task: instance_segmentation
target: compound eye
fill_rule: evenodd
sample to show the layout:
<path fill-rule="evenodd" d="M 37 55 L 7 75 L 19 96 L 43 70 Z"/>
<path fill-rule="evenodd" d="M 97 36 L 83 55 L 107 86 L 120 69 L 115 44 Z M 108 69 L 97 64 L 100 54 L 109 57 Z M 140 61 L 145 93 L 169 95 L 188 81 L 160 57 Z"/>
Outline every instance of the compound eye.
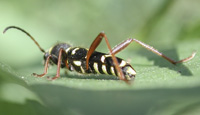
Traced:
<path fill-rule="evenodd" d="M 47 52 L 45 52 L 44 57 L 45 62 L 46 60 L 49 55 L 49 53 Z"/>

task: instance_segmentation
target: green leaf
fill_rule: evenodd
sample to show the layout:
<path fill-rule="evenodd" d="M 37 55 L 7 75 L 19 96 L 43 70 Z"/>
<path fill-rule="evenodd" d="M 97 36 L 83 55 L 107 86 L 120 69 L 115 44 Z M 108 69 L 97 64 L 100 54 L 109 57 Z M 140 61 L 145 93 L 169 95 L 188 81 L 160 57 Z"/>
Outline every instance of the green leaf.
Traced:
<path fill-rule="evenodd" d="M 117 80 L 115 77 L 101 75 L 97 76 L 92 75 L 88 76 L 80 76 L 72 73 L 68 75 L 61 74 L 61 78 L 50 82 L 46 77 L 42 78 L 38 78 L 31 76 L 31 72 L 42 72 L 42 66 L 35 68 L 36 67 L 23 69 L 23 71 L 29 70 L 28 74 L 23 72 L 17 73 L 10 68 L 3 64 L 1 64 L 1 86 L 0 95 L 2 108 L 0 112 L 13 114 L 11 113 L 28 114 L 24 109 L 28 110 L 32 114 L 159 114 L 184 114 L 191 113 L 195 114 L 199 112 L 200 102 L 200 95 L 199 91 L 200 87 L 199 65 L 200 65 L 198 52 L 194 59 L 186 63 L 175 66 L 169 63 L 163 59 L 153 54 L 149 54 L 144 50 L 137 50 L 139 51 L 128 56 L 134 57 L 131 63 L 135 68 L 138 73 L 133 84 L 129 85 L 122 81 Z M 191 45 L 184 46 L 189 42 L 183 42 L 178 44 L 177 51 L 172 50 L 164 51 L 166 53 L 170 56 L 175 58 L 175 53 L 182 58 L 188 56 L 193 48 L 199 50 L 199 42 L 190 42 Z M 53 77 L 56 68 L 48 70 L 50 71 L 49 75 Z M 147 53 L 147 57 L 142 56 Z M 11 112 L 8 108 L 13 108 Z M 127 56 L 128 52 L 124 52 Z"/>
<path fill-rule="evenodd" d="M 5 34 L 0 36 L 0 50 L 1 54 L 0 59 L 0 113 L 4 115 L 56 115 L 69 115 L 108 114 L 165 115 L 177 114 L 175 115 L 199 114 L 200 110 L 200 56 L 199 52 L 200 36 L 199 31 L 200 13 L 198 0 L 188 1 L 184 0 L 180 1 L 171 0 L 165 1 L 159 0 L 155 0 L 147 2 L 142 0 L 138 1 L 130 0 L 125 1 L 121 0 L 109 0 L 93 1 L 89 0 L 83 1 L 31 1 L 21 0 L 17 1 L 2 1 L 0 5 L 0 12 L 2 16 L 0 20 L 2 24 L 1 32 L 5 26 L 14 25 L 19 26 L 31 33 L 43 48 L 50 47 L 58 41 L 65 41 L 71 43 L 75 46 L 82 46 L 88 48 L 91 43 L 99 32 L 103 30 L 105 31 L 112 46 L 113 46 L 129 37 L 135 37 L 140 40 L 151 45 L 168 56 L 176 60 L 182 59 L 191 55 L 193 51 L 197 51 L 196 56 L 188 62 L 174 65 L 134 43 L 116 55 L 127 61 L 133 66 L 137 73 L 135 80 L 129 85 L 114 76 L 100 75 L 81 75 L 69 72 L 66 75 L 64 69 L 61 70 L 61 78 L 50 82 L 47 78 L 48 76 L 53 77 L 56 73 L 56 66 L 50 68 L 48 75 L 42 78 L 38 78 L 31 75 L 33 73 L 42 73 L 44 68 L 40 62 L 43 56 L 35 45 L 28 37 L 16 30 L 10 30 Z M 104 40 L 97 50 L 103 52 L 107 52 Z"/>

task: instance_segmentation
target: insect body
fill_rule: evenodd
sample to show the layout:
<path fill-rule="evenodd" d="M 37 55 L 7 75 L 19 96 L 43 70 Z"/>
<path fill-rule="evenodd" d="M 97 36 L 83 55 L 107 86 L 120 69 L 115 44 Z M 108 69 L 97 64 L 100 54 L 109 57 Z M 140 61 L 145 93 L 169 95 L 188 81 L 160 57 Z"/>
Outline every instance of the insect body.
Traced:
<path fill-rule="evenodd" d="M 71 71 L 75 71 L 84 74 L 91 74 L 89 73 L 98 74 L 106 74 L 111 75 L 118 76 L 117 71 L 115 68 L 111 55 L 99 52 L 94 51 L 90 57 L 88 65 L 88 69 L 86 69 L 86 61 L 88 49 L 79 47 L 73 47 L 66 43 L 59 43 L 53 47 L 47 52 L 45 53 L 44 58 L 47 61 L 45 62 L 49 61 L 48 57 L 51 56 L 51 61 L 55 64 L 57 64 L 59 59 L 59 51 L 63 52 L 62 53 L 61 60 L 60 64 L 61 68 L 66 68 L 70 70 Z M 130 64 L 129 64 L 125 61 L 117 57 L 116 57 L 119 64 L 120 69 L 121 68 L 124 75 L 127 80 L 131 80 L 134 77 L 136 73 L 134 69 L 132 68 Z"/>
<path fill-rule="evenodd" d="M 56 64 L 57 66 L 57 72 L 55 77 L 51 78 L 52 80 L 60 77 L 60 68 L 66 68 L 71 71 L 75 71 L 84 74 L 91 74 L 89 73 L 98 74 L 106 74 L 116 76 L 118 76 L 120 80 L 122 80 L 128 83 L 131 80 L 135 77 L 136 73 L 136 72 L 131 65 L 122 59 L 114 56 L 116 54 L 125 48 L 131 43 L 134 41 L 143 47 L 158 55 L 162 57 L 168 61 L 173 64 L 175 64 L 188 61 L 192 59 L 195 55 L 197 53 L 194 53 L 190 56 L 186 58 L 179 61 L 175 61 L 168 57 L 163 54 L 154 48 L 136 39 L 129 38 L 116 46 L 112 49 L 111 48 L 109 43 L 107 37 L 104 32 L 101 32 L 96 38 L 91 45 L 89 49 L 78 47 L 74 47 L 66 43 L 60 43 L 56 45 L 49 49 L 49 51 L 45 52 L 30 34 L 24 30 L 18 27 L 14 26 L 9 26 L 4 30 L 4 34 L 8 29 L 13 28 L 20 30 L 28 35 L 35 43 L 38 47 L 44 54 L 45 65 L 44 72 L 43 74 L 39 74 L 33 73 L 33 75 L 40 77 L 41 77 L 47 74 L 48 66 L 49 62 L 51 64 Z M 98 46 L 104 37 L 107 46 L 109 50 L 109 53 L 103 53 L 95 51 L 95 50 Z"/>

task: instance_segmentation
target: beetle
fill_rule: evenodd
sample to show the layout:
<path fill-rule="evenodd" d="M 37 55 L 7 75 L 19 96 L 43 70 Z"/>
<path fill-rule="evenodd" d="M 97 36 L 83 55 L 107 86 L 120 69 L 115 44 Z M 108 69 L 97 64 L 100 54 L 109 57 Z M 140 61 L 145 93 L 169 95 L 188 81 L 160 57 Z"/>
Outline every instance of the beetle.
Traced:
<path fill-rule="evenodd" d="M 98 74 L 106 74 L 115 76 L 119 77 L 119 79 L 124 81 L 128 83 L 133 79 L 135 78 L 136 72 L 132 66 L 127 62 L 121 58 L 114 56 L 129 45 L 130 43 L 135 42 L 148 50 L 165 59 L 171 63 L 174 64 L 185 62 L 190 60 L 195 56 L 196 52 L 193 52 L 191 56 L 188 57 L 178 61 L 174 61 L 174 60 L 168 57 L 151 46 L 148 45 L 136 39 L 130 38 L 124 41 L 117 45 L 113 48 L 112 49 L 110 45 L 107 37 L 105 33 L 104 32 L 100 32 L 93 42 L 91 44 L 89 49 L 80 47 L 74 47 L 67 43 L 59 43 L 50 48 L 48 51 L 45 51 L 38 43 L 28 32 L 21 28 L 16 26 L 8 26 L 3 32 L 3 33 L 12 28 L 19 30 L 26 34 L 33 40 L 40 50 L 40 51 L 44 53 L 44 57 L 45 63 L 44 72 L 43 74 L 39 74 L 33 73 L 34 76 L 41 77 L 45 76 L 47 73 L 48 68 L 48 64 L 56 64 L 57 66 L 57 71 L 55 76 L 49 79 L 53 80 L 56 79 L 60 77 L 60 68 L 66 68 L 71 71 L 75 71 L 79 73 L 86 74 L 91 74 L 89 73 Z M 109 50 L 109 53 L 104 53 L 96 51 L 95 50 L 99 45 L 104 37 L 107 46 Z"/>

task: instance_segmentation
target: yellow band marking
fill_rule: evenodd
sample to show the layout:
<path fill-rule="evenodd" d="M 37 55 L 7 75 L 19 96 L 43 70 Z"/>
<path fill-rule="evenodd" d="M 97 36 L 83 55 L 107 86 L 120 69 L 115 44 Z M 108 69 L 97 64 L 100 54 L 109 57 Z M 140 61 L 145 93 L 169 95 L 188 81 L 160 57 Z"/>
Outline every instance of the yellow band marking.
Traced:
<path fill-rule="evenodd" d="M 115 67 L 111 66 L 110 70 L 112 74 L 112 75 L 116 76 L 114 69 L 114 68 Z"/>
<path fill-rule="evenodd" d="M 72 47 L 70 47 L 66 49 L 65 52 L 67 53 Z"/>
<path fill-rule="evenodd" d="M 102 69 L 105 74 L 108 74 L 106 69 L 106 65 L 102 65 Z"/>
<path fill-rule="evenodd" d="M 82 73 L 85 73 L 85 71 L 82 66 L 80 68 Z"/>
<path fill-rule="evenodd" d="M 104 63 L 106 57 L 111 57 L 111 55 L 103 55 L 101 58 L 101 62 Z"/>
<path fill-rule="evenodd" d="M 134 75 L 136 75 L 136 72 L 130 67 L 128 67 L 127 72 L 128 73 Z"/>
<path fill-rule="evenodd" d="M 123 59 L 119 65 L 119 67 L 123 67 L 127 64 L 126 63 Z"/>
<path fill-rule="evenodd" d="M 98 65 L 95 61 L 93 66 L 96 72 L 100 74 L 100 73 L 98 69 Z"/>
<path fill-rule="evenodd" d="M 73 63 L 77 66 L 81 66 L 81 61 L 73 61 Z"/>
<path fill-rule="evenodd" d="M 72 52 L 71 54 L 73 55 L 77 52 L 75 51 L 79 49 L 80 48 L 75 48 Z"/>
<path fill-rule="evenodd" d="M 104 63 L 105 59 L 105 56 L 102 56 L 101 58 L 101 62 Z"/>

